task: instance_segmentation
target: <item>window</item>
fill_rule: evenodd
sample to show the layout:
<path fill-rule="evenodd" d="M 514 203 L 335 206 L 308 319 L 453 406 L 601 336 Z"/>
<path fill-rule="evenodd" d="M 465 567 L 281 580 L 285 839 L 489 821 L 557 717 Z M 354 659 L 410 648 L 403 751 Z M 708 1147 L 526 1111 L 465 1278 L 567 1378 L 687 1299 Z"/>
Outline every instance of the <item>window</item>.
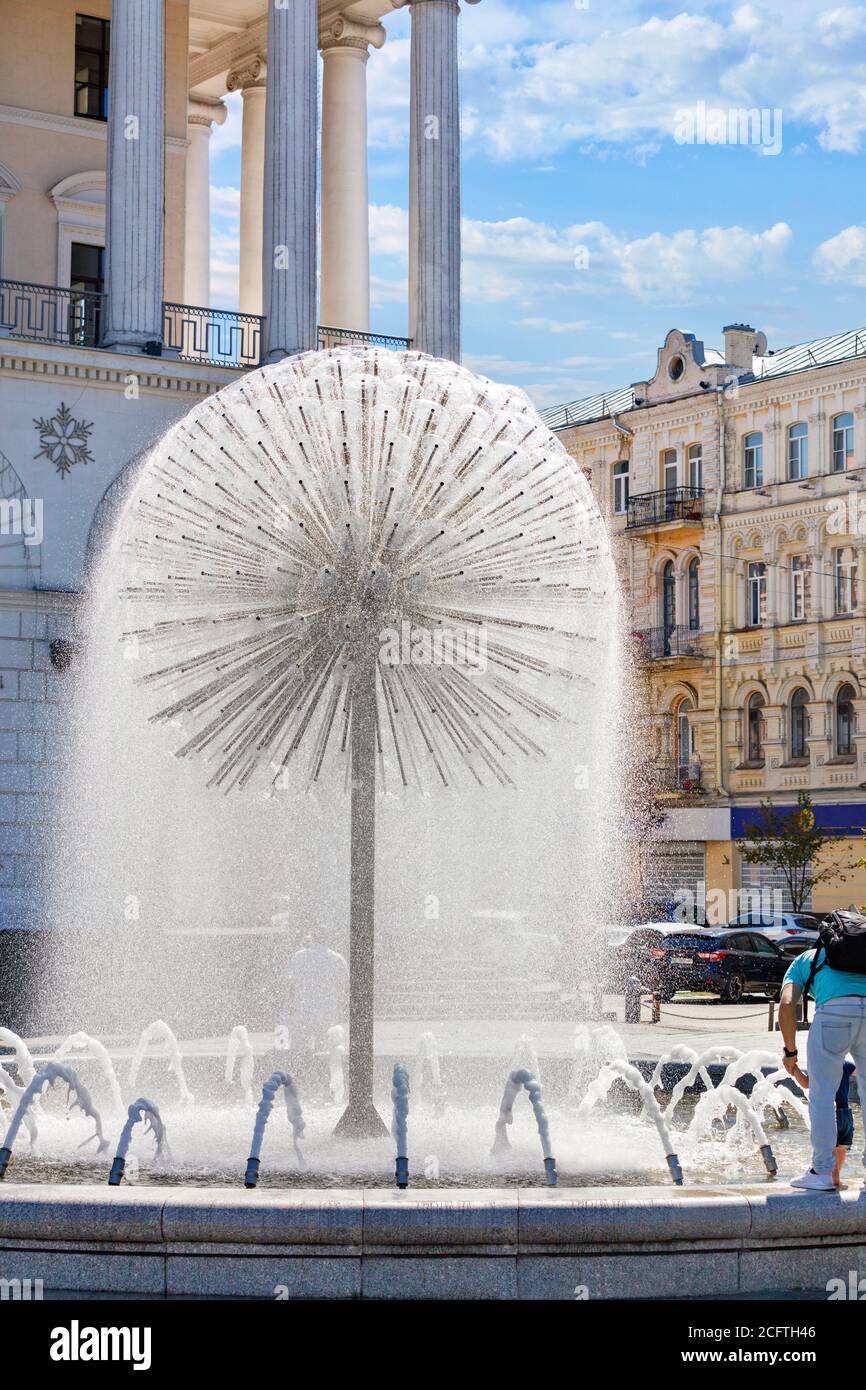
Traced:
<path fill-rule="evenodd" d="M 75 91 L 74 110 L 76 115 L 107 121 L 108 111 L 108 86 L 110 21 L 78 14 L 76 18 L 75 43 Z"/>
<path fill-rule="evenodd" d="M 694 557 L 688 567 L 687 577 L 688 585 L 688 615 L 689 629 L 694 632 L 700 629 L 700 558 Z"/>
<path fill-rule="evenodd" d="M 794 480 L 805 479 L 808 475 L 808 426 L 801 423 L 791 425 L 788 431 L 788 480 Z"/>
<path fill-rule="evenodd" d="M 857 571 L 857 557 L 852 546 L 834 549 L 834 610 L 836 615 L 852 613 L 856 608 L 858 600 Z"/>
<path fill-rule="evenodd" d="M 804 760 L 808 758 L 807 736 L 808 732 L 808 716 L 807 712 L 808 694 L 805 689 L 799 688 L 792 695 L 790 705 L 790 760 Z"/>
<path fill-rule="evenodd" d="M 767 568 L 765 562 L 753 562 L 748 564 L 747 577 L 747 625 L 755 627 L 759 626 L 764 622 L 766 615 L 767 581 Z"/>
<path fill-rule="evenodd" d="M 700 492 L 703 487 L 702 444 L 694 444 L 689 447 L 687 453 L 688 485 L 694 492 Z"/>
<path fill-rule="evenodd" d="M 750 697 L 747 706 L 747 760 L 751 763 L 762 763 L 764 759 L 764 749 L 763 745 L 764 731 L 764 698 L 757 692 Z"/>
<path fill-rule="evenodd" d="M 754 432 L 745 436 L 744 443 L 744 487 L 750 488 L 763 486 L 763 435 L 759 432 Z"/>
<path fill-rule="evenodd" d="M 104 248 L 94 245 L 72 242 L 71 250 L 70 288 L 73 292 L 69 300 L 69 341 L 84 347 L 98 344 L 101 334 L 100 311 L 102 302 L 92 296 L 104 293 L 105 259 Z"/>
<path fill-rule="evenodd" d="M 688 777 L 689 767 L 695 751 L 694 731 L 690 722 L 690 716 L 694 708 L 691 700 L 687 698 L 681 701 L 677 711 L 677 778 L 679 783 Z"/>
<path fill-rule="evenodd" d="M 835 729 L 836 755 L 840 757 L 848 757 L 854 755 L 854 716 L 853 701 L 856 693 L 850 684 L 846 684 L 839 688 L 836 698 L 836 706 Z"/>
<path fill-rule="evenodd" d="M 662 621 L 664 641 L 664 655 L 670 655 L 670 648 L 669 639 L 676 626 L 676 582 L 673 561 L 668 561 L 665 565 L 662 572 Z"/>
<path fill-rule="evenodd" d="M 791 590 L 791 621 L 797 621 L 804 620 L 808 615 L 811 598 L 811 560 L 809 556 L 801 555 L 794 555 L 791 560 L 790 576 Z"/>
<path fill-rule="evenodd" d="M 832 472 L 839 472 L 844 471 L 849 467 L 853 457 L 854 448 L 853 443 L 854 423 L 853 414 L 846 412 L 835 417 L 832 422 Z"/>
<path fill-rule="evenodd" d="M 662 464 L 663 489 L 667 492 L 674 491 L 678 485 L 678 472 L 677 453 L 675 449 L 663 450 L 661 458 Z"/>
<path fill-rule="evenodd" d="M 613 466 L 613 512 L 618 515 L 627 513 L 629 497 L 629 461 L 620 461 Z"/>

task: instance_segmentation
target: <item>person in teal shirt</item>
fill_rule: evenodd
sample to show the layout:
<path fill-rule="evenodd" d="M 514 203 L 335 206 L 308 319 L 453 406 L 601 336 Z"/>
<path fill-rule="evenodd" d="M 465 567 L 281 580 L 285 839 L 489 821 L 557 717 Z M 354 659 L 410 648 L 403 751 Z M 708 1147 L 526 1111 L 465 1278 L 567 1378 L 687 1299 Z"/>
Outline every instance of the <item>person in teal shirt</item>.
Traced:
<path fill-rule="evenodd" d="M 828 965 L 823 946 L 802 953 L 793 961 L 784 978 L 779 1009 L 779 1024 L 784 1044 L 783 1068 L 793 1077 L 798 1069 L 798 1054 L 796 1040 L 796 1006 L 806 990 L 815 1001 L 816 1011 L 808 1037 L 809 1110 L 812 1145 L 812 1167 L 790 1185 L 808 1190 L 831 1192 L 836 1190 L 833 1176 L 836 1158 L 837 1131 L 835 1097 L 842 1080 L 846 1054 L 851 1053 L 855 1060 L 859 1078 L 866 1078 L 866 976 L 836 970 Z M 810 975 L 817 955 L 817 969 L 810 984 Z"/>

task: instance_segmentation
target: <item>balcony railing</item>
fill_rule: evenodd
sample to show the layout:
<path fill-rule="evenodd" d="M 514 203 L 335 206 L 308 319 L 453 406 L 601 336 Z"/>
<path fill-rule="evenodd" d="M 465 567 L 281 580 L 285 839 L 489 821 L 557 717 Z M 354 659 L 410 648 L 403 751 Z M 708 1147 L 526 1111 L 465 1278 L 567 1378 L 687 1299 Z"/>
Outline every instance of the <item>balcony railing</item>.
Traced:
<path fill-rule="evenodd" d="M 105 294 L 9 280 L 0 280 L 0 337 L 90 348 L 100 348 L 105 308 Z M 244 370 L 260 366 L 262 359 L 264 318 L 236 311 L 165 302 L 163 306 L 163 347 L 166 352 L 183 361 Z M 404 352 L 412 345 L 409 338 L 322 326 L 318 327 L 318 347 L 324 349 L 358 342 Z"/>
<path fill-rule="evenodd" d="M 673 521 L 687 520 L 696 521 L 702 520 L 704 489 L 684 486 L 631 496 L 628 503 L 627 528 L 651 526 Z"/>
<path fill-rule="evenodd" d="M 694 764 L 686 766 L 674 763 L 664 766 L 659 766 L 654 769 L 655 790 L 660 793 L 683 792 L 697 792 L 703 789 L 701 768 Z"/>
<path fill-rule="evenodd" d="M 10 280 L 0 280 L 0 336 L 90 348 L 97 346 L 101 335 L 104 295 L 96 293 Z"/>
<path fill-rule="evenodd" d="M 184 361 L 242 369 L 254 368 L 261 364 L 263 318 L 257 315 L 167 302 L 163 306 L 163 332 L 165 348 Z"/>
<path fill-rule="evenodd" d="M 354 342 L 385 347 L 395 351 L 406 351 L 411 345 L 411 340 L 407 338 L 328 327 L 320 325 L 318 329 L 318 345 L 320 350 L 343 346 Z"/>
<path fill-rule="evenodd" d="M 698 657 L 703 655 L 702 636 L 700 630 L 683 625 L 668 626 L 664 625 L 634 633 L 638 655 L 645 660 L 656 660 L 674 657 Z"/>

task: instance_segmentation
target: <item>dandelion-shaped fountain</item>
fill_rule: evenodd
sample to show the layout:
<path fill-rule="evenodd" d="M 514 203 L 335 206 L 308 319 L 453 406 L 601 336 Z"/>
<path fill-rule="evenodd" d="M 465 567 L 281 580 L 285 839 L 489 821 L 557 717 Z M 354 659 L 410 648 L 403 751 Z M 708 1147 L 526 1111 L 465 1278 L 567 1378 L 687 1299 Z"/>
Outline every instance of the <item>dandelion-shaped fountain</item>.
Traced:
<path fill-rule="evenodd" d="M 611 643 L 616 602 L 613 566 L 589 485 L 520 391 L 491 384 L 456 365 L 415 354 L 362 347 L 295 356 L 244 377 L 199 405 L 164 437 L 141 469 L 118 534 L 128 578 L 122 590 L 126 642 L 135 643 L 142 687 L 153 697 L 152 722 L 183 728 L 176 755 L 203 755 L 212 765 L 208 785 L 229 792 L 262 777 L 275 788 L 291 770 L 315 788 L 328 762 L 341 759 L 350 800 L 350 1008 L 347 1105 L 336 1132 L 356 1136 L 387 1133 L 373 1102 L 374 944 L 377 786 L 428 790 L 460 784 L 515 786 L 522 763 L 545 756 L 545 730 L 567 717 L 574 691 L 588 688 L 591 642 Z"/>

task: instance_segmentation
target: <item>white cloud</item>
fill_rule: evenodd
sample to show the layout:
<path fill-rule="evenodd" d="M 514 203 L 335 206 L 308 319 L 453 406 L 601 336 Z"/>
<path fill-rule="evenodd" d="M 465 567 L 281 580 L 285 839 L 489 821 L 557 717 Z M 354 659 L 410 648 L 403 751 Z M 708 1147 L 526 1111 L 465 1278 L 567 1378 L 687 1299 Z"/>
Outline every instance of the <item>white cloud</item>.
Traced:
<path fill-rule="evenodd" d="M 547 317 L 528 317 L 520 320 L 520 325 L 556 334 L 570 334 L 578 332 L 591 326 L 591 321 L 586 319 L 569 321 L 562 321 Z"/>
<path fill-rule="evenodd" d="M 813 262 L 817 270 L 828 280 L 842 280 L 858 286 L 866 285 L 866 226 L 852 225 L 820 244 L 814 252 Z"/>

